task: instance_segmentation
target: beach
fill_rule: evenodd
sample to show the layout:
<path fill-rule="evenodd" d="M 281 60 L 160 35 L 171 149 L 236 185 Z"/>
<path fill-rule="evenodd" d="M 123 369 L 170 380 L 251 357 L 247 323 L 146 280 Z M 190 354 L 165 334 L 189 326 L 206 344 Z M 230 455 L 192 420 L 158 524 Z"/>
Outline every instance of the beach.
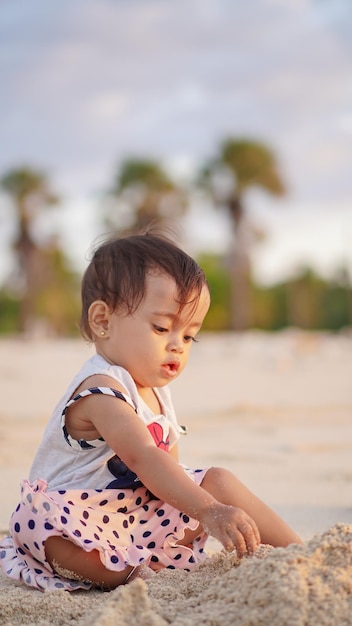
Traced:
<path fill-rule="evenodd" d="M 201 334 L 199 343 L 193 346 L 190 361 L 183 375 L 170 385 L 180 423 L 187 427 L 188 434 L 180 440 L 180 461 L 193 467 L 222 466 L 231 470 L 251 489 L 281 515 L 304 539 L 305 545 L 276 550 L 262 547 L 256 556 L 238 562 L 236 555 L 225 555 L 214 539 L 208 542 L 209 561 L 192 573 L 164 571 L 147 581 L 137 580 L 108 594 L 95 591 L 70 594 L 60 591 L 42 594 L 0 576 L 0 624 L 16 626 L 75 625 L 92 624 L 111 626 L 115 624 L 173 625 L 288 624 L 352 624 L 352 500 L 351 496 L 352 460 L 352 334 L 346 331 L 335 334 L 311 333 L 291 329 L 275 334 L 252 332 L 241 334 Z M 0 464 L 1 507 L 0 531 L 6 535 L 10 515 L 18 500 L 20 480 L 26 476 L 49 415 L 73 375 L 93 350 L 80 339 L 35 339 L 5 338 L 0 341 L 1 441 Z"/>

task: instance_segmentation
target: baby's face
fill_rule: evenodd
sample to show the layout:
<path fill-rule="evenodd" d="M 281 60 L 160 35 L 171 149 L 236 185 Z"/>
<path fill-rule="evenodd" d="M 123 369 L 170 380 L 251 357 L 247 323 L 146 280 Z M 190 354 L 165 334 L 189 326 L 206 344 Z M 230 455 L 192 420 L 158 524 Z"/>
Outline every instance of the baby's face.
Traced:
<path fill-rule="evenodd" d="M 146 296 L 132 316 L 119 311 L 112 313 L 109 322 L 109 338 L 103 342 L 104 356 L 111 362 L 127 369 L 139 387 L 161 387 L 177 377 L 183 370 L 188 360 L 190 349 L 196 335 L 199 331 L 209 307 L 210 299 L 208 288 L 204 286 L 197 302 L 191 302 L 185 305 L 181 311 L 178 302 L 178 295 L 175 281 L 169 275 L 152 273 L 146 276 Z"/>

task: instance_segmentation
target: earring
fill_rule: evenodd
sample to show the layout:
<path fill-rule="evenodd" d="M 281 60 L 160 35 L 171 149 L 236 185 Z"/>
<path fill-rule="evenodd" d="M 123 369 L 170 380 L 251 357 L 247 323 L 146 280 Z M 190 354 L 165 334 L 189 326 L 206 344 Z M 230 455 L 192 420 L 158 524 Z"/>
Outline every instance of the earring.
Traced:
<path fill-rule="evenodd" d="M 100 331 L 100 335 L 103 336 L 105 336 L 105 331 L 101 330 L 103 331 Z"/>

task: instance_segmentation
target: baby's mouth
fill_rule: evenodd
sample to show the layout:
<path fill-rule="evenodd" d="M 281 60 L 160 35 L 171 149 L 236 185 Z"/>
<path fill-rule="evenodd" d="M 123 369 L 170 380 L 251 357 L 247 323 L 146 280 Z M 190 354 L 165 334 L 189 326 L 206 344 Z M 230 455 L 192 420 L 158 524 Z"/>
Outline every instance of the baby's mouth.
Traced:
<path fill-rule="evenodd" d="M 176 374 L 180 366 L 180 363 L 177 361 L 170 361 L 162 365 L 163 369 L 164 369 L 171 374 Z"/>

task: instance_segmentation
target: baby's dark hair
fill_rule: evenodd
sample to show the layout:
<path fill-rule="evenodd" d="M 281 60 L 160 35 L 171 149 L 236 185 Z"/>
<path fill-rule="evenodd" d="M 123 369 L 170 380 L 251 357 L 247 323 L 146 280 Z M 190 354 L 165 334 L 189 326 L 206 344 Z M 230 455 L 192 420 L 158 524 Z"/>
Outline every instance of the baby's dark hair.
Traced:
<path fill-rule="evenodd" d="M 80 328 L 82 336 L 89 340 L 93 339 L 88 317 L 89 306 L 96 300 L 103 300 L 111 310 L 122 309 L 129 315 L 134 313 L 142 301 L 145 295 L 146 275 L 151 272 L 159 272 L 168 275 L 174 279 L 177 287 L 180 310 L 189 302 L 197 302 L 203 287 L 207 284 L 204 272 L 194 260 L 167 237 L 150 233 L 115 238 L 107 241 L 97 248 L 90 263 L 83 276 L 81 289 L 82 309 Z"/>

